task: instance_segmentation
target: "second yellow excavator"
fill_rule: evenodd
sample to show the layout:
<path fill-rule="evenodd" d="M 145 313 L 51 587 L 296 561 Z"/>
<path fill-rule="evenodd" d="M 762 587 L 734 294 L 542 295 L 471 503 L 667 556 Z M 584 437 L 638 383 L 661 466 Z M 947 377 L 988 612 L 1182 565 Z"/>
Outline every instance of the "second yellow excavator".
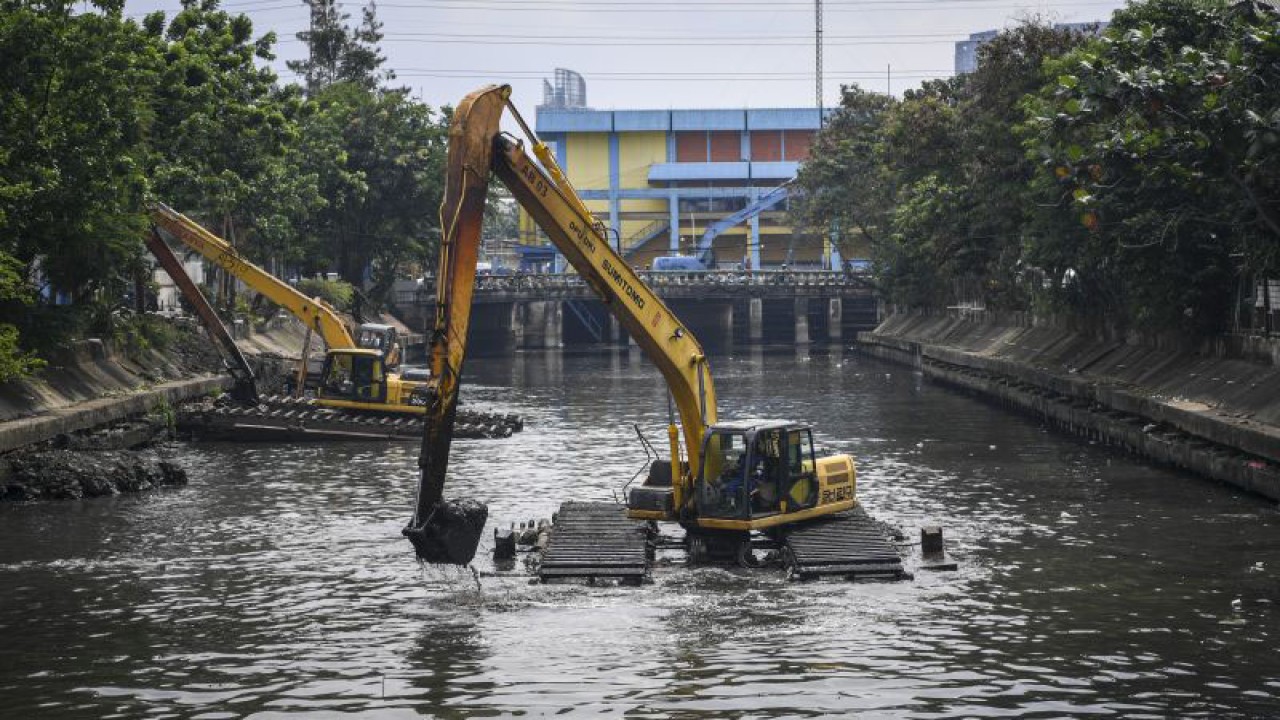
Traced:
<path fill-rule="evenodd" d="M 316 392 L 317 404 L 324 407 L 375 413 L 423 415 L 428 403 L 427 373 L 422 370 L 399 371 L 402 350 L 397 331 L 390 325 L 366 323 L 351 331 L 336 310 L 319 298 L 310 298 L 289 284 L 244 258 L 234 247 L 193 220 L 161 203 L 154 203 L 149 207 L 152 224 L 222 268 L 254 290 L 292 314 L 323 339 L 328 348 Z"/>
<path fill-rule="evenodd" d="M 485 200 L 490 171 L 501 180 L 659 370 L 665 380 L 675 409 L 668 421 L 668 459 L 652 462 L 645 484 L 630 491 L 627 514 L 634 519 L 678 522 L 688 532 L 690 555 L 734 557 L 750 546 L 751 531 L 775 529 L 848 510 L 856 505 L 854 460 L 848 455 L 816 456 L 809 427 L 788 421 L 720 421 L 714 386 L 705 352 L 689 330 L 610 245 L 605 229 L 585 206 L 548 150 L 510 104 L 510 86 L 496 84 L 471 93 L 458 105 L 450 126 L 446 186 L 441 212 L 442 239 L 438 269 L 437 315 L 430 345 L 431 397 L 420 460 L 421 472 L 415 516 L 404 532 L 424 561 L 466 564 L 475 553 L 485 513 L 474 504 L 451 503 L 442 498 L 464 357 Z M 533 157 L 526 153 L 523 142 L 500 132 L 499 122 L 507 108 L 532 142 Z"/>

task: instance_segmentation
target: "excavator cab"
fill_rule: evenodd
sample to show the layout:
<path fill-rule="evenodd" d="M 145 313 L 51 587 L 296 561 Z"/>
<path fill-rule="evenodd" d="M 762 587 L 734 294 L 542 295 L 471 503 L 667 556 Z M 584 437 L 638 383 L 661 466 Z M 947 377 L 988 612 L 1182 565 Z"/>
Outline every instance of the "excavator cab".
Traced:
<path fill-rule="evenodd" d="M 782 422 L 728 423 L 712 426 L 704 439 L 703 466 L 694 485 L 699 518 L 750 522 L 810 509 L 817 505 L 819 497 L 812 434 L 809 428 Z"/>
<path fill-rule="evenodd" d="M 396 328 L 390 325 L 371 323 L 364 323 L 359 326 L 356 341 L 357 347 L 379 351 L 384 354 L 384 365 L 387 370 L 393 370 L 400 364 L 401 346 Z"/>
<path fill-rule="evenodd" d="M 384 357 L 381 351 L 370 349 L 343 349 L 330 351 L 326 357 L 317 391 L 317 398 L 322 400 L 368 404 L 373 403 L 385 403 L 387 395 L 387 373 Z"/>

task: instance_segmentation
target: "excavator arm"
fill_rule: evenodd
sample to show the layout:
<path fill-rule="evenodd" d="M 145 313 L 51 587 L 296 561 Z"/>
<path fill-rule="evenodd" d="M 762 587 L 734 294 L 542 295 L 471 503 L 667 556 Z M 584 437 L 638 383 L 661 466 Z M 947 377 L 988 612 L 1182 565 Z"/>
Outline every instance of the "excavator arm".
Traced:
<path fill-rule="evenodd" d="M 144 241 L 151 252 L 177 286 L 184 297 L 194 310 L 217 345 L 225 363 L 235 380 L 231 393 L 233 398 L 244 405 L 256 406 L 259 402 L 253 370 L 232 336 L 198 287 L 186 272 L 181 262 L 153 227 L 151 232 L 144 235 Z"/>
<path fill-rule="evenodd" d="M 440 213 L 442 236 L 438 268 L 436 320 L 430 342 L 432 393 L 419 463 L 421 473 L 415 517 L 405 530 L 420 558 L 435 562 L 469 563 L 479 539 L 479 527 L 469 550 L 462 541 L 477 517 L 474 508 L 460 508 L 442 498 L 465 350 L 489 172 L 495 173 L 653 362 L 667 382 L 683 432 L 688 469 L 680 473 L 678 433 L 673 419 L 669 426 L 675 508 L 683 507 L 700 464 L 702 440 L 707 427 L 717 421 L 715 393 L 705 354 L 696 339 L 610 245 L 602 225 L 594 219 L 554 161 L 545 144 L 539 142 L 509 102 L 511 87 L 494 85 L 469 94 L 456 108 L 450 129 L 445 192 Z M 538 163 L 526 153 L 522 142 L 501 134 L 500 120 L 508 107 L 531 140 Z"/>
<path fill-rule="evenodd" d="M 272 302 L 284 308 L 321 336 L 330 349 L 345 349 L 357 347 L 346 325 L 335 310 L 320 300 L 310 298 L 241 256 L 233 247 L 189 218 L 161 203 L 155 202 L 149 208 L 153 224 L 239 279 Z"/>

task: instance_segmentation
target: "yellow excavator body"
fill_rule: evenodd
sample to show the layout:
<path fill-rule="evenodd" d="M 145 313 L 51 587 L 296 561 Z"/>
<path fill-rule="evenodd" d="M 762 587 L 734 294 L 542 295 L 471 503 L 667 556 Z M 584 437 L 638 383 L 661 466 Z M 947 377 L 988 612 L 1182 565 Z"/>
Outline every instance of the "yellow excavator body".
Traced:
<path fill-rule="evenodd" d="M 428 386 L 427 382 L 405 380 L 397 370 L 401 353 L 394 329 L 389 326 L 365 323 L 353 333 L 336 310 L 319 298 L 310 298 L 241 255 L 234 247 L 193 220 L 161 203 L 150 205 L 152 223 L 293 315 L 325 342 L 327 350 L 316 400 L 320 406 L 364 413 L 403 415 L 424 415 Z"/>
<path fill-rule="evenodd" d="M 848 510 L 856 504 L 854 464 L 850 455 L 816 458 L 809 427 L 780 421 L 718 423 L 715 389 L 706 355 L 694 335 L 612 246 L 606 226 L 588 210 L 549 151 L 510 103 L 511 86 L 491 85 L 467 95 L 456 108 L 450 126 L 445 191 L 440 211 L 442 234 L 437 280 L 437 315 L 430 348 L 432 379 L 420 464 L 421 472 L 415 516 L 404 531 L 420 557 L 432 562 L 468 563 L 479 540 L 480 513 L 453 506 L 442 498 L 467 335 L 485 199 L 491 173 L 496 175 L 659 370 L 670 392 L 667 459 L 652 461 L 648 480 L 629 494 L 628 513 L 632 518 L 678 522 L 691 530 L 734 533 L 771 528 Z M 529 138 L 533 155 L 526 154 L 523 142 L 500 132 L 500 120 L 507 109 Z"/>

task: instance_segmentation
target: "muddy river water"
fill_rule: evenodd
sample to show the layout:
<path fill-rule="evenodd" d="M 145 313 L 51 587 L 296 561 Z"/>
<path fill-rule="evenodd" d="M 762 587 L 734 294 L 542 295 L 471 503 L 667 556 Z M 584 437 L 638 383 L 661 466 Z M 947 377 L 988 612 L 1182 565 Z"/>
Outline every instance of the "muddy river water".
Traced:
<path fill-rule="evenodd" d="M 1037 422 L 929 384 L 909 369 L 849 355 L 740 352 L 713 357 L 723 417 L 784 417 L 811 422 L 823 444 L 858 456 L 860 497 L 872 514 L 916 535 L 921 525 L 941 524 L 961 569 L 896 583 L 788 582 L 778 573 L 660 566 L 644 588 L 531 585 L 525 576 L 496 577 L 482 553 L 479 586 L 469 573 L 419 568 L 399 531 L 409 515 L 417 449 L 414 445 L 194 445 L 181 448 L 193 481 L 187 488 L 115 499 L 0 507 L 0 717 L 457 717 L 555 714 L 648 717 L 1063 717 L 1260 717 L 1280 714 L 1280 583 L 1280 517 L 1271 503 L 1042 428 Z M 455 442 L 452 494 L 479 496 L 499 523 L 549 516 L 564 499 L 608 500 L 644 459 L 630 423 L 660 439 L 666 411 L 657 374 L 635 354 L 532 354 L 472 361 L 465 402 L 523 413 L 528 429 L 509 440 Z"/>

